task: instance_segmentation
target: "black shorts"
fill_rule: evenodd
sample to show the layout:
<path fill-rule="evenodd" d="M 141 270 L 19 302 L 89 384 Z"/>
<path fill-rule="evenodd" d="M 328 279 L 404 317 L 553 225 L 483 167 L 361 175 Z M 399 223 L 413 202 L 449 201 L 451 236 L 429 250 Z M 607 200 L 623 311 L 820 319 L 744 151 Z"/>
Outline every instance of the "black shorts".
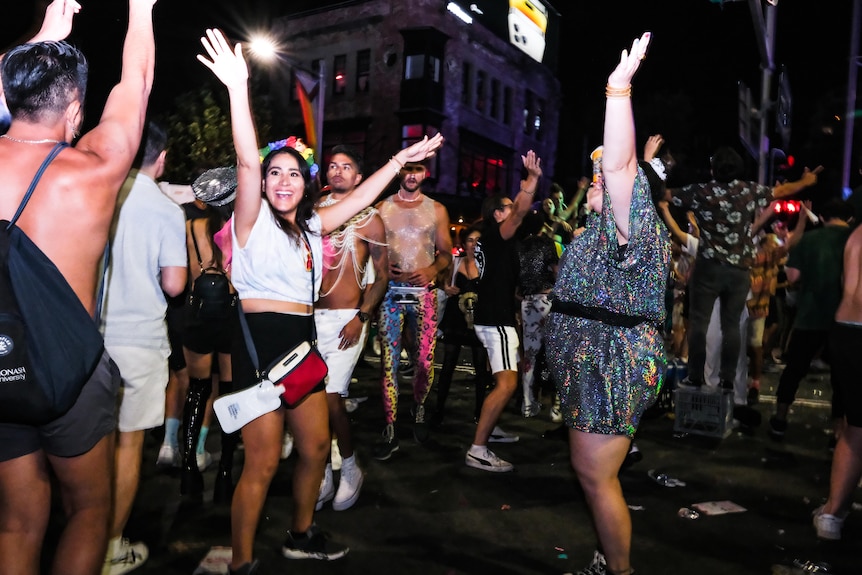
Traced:
<path fill-rule="evenodd" d="M 834 389 L 833 394 L 838 395 L 848 424 L 857 427 L 862 427 L 862 374 L 862 362 L 859 355 L 862 344 L 862 325 L 856 325 L 836 323 L 831 330 L 828 344 L 831 367 L 831 381 Z"/>
<path fill-rule="evenodd" d="M 0 461 L 6 461 L 42 450 L 49 454 L 64 457 L 73 457 L 85 453 L 91 449 L 104 437 L 115 430 L 117 423 L 118 392 L 121 384 L 120 371 L 105 351 L 89 381 L 85 385 L 77 401 L 67 413 L 52 422 L 39 426 L 31 426 L 16 424 L 0 424 Z"/>
<path fill-rule="evenodd" d="M 185 328 L 183 335 L 183 346 L 194 353 L 201 354 L 219 353 L 224 354 L 230 354 L 232 350 L 234 334 L 241 332 L 238 320 L 238 310 L 235 306 L 228 317 L 222 320 L 200 320 L 195 317 L 191 307 L 187 304 Z"/>
<path fill-rule="evenodd" d="M 258 355 L 260 368 L 264 369 L 296 345 L 311 339 L 313 316 L 267 312 L 244 314 Z M 258 381 L 241 329 L 237 328 L 231 357 L 234 387 L 234 392 L 256 385 Z M 325 378 L 311 392 L 325 391 Z"/>

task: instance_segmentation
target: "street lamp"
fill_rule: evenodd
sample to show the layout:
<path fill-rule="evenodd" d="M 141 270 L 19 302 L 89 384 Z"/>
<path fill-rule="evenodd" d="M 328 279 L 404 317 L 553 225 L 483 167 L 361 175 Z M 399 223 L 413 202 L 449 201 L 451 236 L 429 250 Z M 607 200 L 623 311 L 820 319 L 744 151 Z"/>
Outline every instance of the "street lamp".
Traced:
<path fill-rule="evenodd" d="M 250 54 L 257 59 L 266 64 L 283 63 L 290 67 L 296 80 L 297 90 L 297 97 L 300 103 L 308 143 L 314 152 L 314 156 L 318 161 L 322 161 L 325 84 L 325 61 L 321 59 L 319 69 L 316 74 L 304 67 L 295 59 L 291 57 L 284 51 L 276 40 L 266 34 L 258 33 L 250 35 L 249 42 Z"/>

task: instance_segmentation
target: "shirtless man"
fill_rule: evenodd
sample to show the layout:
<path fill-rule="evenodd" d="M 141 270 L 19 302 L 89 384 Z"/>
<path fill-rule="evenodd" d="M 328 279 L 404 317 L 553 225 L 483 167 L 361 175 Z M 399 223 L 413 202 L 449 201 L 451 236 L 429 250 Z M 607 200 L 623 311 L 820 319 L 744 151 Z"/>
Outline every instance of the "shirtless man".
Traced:
<path fill-rule="evenodd" d="M 363 481 L 362 471 L 357 465 L 348 415 L 344 404 L 353 371 L 365 346 L 370 315 L 387 289 L 388 257 L 383 222 L 376 210 L 370 206 L 355 216 L 340 228 L 324 238 L 324 267 L 320 296 L 315 306 L 315 319 L 318 335 L 318 347 L 329 369 L 326 387 L 326 395 L 330 416 L 330 429 L 335 436 L 342 461 L 338 491 L 335 491 L 331 462 L 327 464 L 316 509 L 334 497 L 333 508 L 338 511 L 348 509 L 357 501 Z M 334 146 L 327 170 L 327 181 L 332 191 L 320 201 L 319 206 L 332 205 L 350 194 L 363 179 L 363 165 L 361 157 L 351 146 Z M 369 258 L 373 269 L 373 278 L 370 282 Z"/>
<path fill-rule="evenodd" d="M 826 503 L 815 511 L 813 522 L 819 539 L 840 540 L 844 520 L 849 512 L 854 491 L 862 475 L 862 387 L 858 381 L 859 365 L 858 355 L 862 338 L 862 227 L 857 227 L 847 240 L 844 250 L 844 273 L 842 298 L 836 313 L 828 344 L 830 352 L 833 394 L 841 398 L 845 415 L 843 429 L 839 434 L 832 461 L 829 495 Z"/>
<path fill-rule="evenodd" d="M 421 443 L 428 438 L 428 423 L 425 418 L 424 404 L 433 381 L 433 359 L 436 343 L 437 321 L 437 297 L 433 282 L 441 271 L 449 267 L 452 259 L 452 243 L 449 234 L 449 217 L 445 206 L 424 195 L 419 187 L 427 171 L 422 163 L 408 163 L 401 170 L 401 177 L 398 192 L 376 205 L 385 226 L 389 257 L 389 285 L 380 310 L 379 326 L 382 344 L 382 376 L 383 398 L 386 422 L 382 441 L 375 446 L 374 458 L 387 461 L 398 448 L 398 440 L 394 426 L 397 415 L 398 390 L 397 371 L 401 351 L 402 333 L 407 316 L 415 317 L 417 354 L 415 377 L 413 382 L 414 408 L 414 438 Z M 423 288 L 415 295 L 414 303 L 404 303 L 401 297 L 393 288 L 405 286 Z"/>
<path fill-rule="evenodd" d="M 51 573 L 92 575 L 102 570 L 107 544 L 111 499 L 112 437 L 116 421 L 116 396 L 120 380 L 116 368 L 106 353 L 74 406 L 65 415 L 41 427 L 0 424 L 0 573 L 39 574 L 40 553 L 50 514 L 50 471 L 56 475 L 68 521 L 56 546 Z M 98 275 L 117 195 L 137 153 L 154 71 L 153 0 L 129 0 L 129 24 L 123 52 L 123 75 L 107 99 L 99 125 L 79 139 L 76 146 L 64 149 L 48 168 L 17 224 L 54 263 L 91 314 L 95 312 Z M 75 0 L 56 0 L 48 7 L 42 29 L 29 43 L 11 49 L 2 60 L 3 89 L 12 120 L 9 130 L 0 140 L 0 217 L 11 217 L 43 159 L 57 142 L 73 142 L 82 123 L 87 63 L 79 51 L 61 40 L 71 31 L 72 17 L 81 7 Z"/>

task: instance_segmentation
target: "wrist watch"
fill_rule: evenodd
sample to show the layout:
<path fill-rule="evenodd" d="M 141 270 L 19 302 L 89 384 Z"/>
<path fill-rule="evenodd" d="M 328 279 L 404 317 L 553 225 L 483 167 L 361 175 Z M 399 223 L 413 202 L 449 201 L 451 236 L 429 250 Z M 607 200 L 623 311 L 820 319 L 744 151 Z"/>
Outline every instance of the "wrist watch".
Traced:
<path fill-rule="evenodd" d="M 366 313 L 361 310 L 357 312 L 356 317 L 358 317 L 361 323 L 366 323 L 369 319 L 369 314 Z"/>

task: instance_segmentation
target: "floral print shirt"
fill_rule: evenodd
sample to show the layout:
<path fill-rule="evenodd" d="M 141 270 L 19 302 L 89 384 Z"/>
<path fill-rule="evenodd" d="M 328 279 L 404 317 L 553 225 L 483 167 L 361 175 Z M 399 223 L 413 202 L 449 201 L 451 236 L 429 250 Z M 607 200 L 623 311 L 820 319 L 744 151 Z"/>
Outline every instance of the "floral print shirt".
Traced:
<path fill-rule="evenodd" d="M 751 229 L 757 209 L 766 207 L 772 199 L 772 191 L 770 187 L 753 182 L 734 180 L 727 183 L 714 181 L 686 186 L 674 191 L 672 201 L 674 205 L 694 212 L 700 229 L 700 244 L 697 257 L 747 270 L 751 268 L 754 260 L 755 250 L 751 234 Z"/>

